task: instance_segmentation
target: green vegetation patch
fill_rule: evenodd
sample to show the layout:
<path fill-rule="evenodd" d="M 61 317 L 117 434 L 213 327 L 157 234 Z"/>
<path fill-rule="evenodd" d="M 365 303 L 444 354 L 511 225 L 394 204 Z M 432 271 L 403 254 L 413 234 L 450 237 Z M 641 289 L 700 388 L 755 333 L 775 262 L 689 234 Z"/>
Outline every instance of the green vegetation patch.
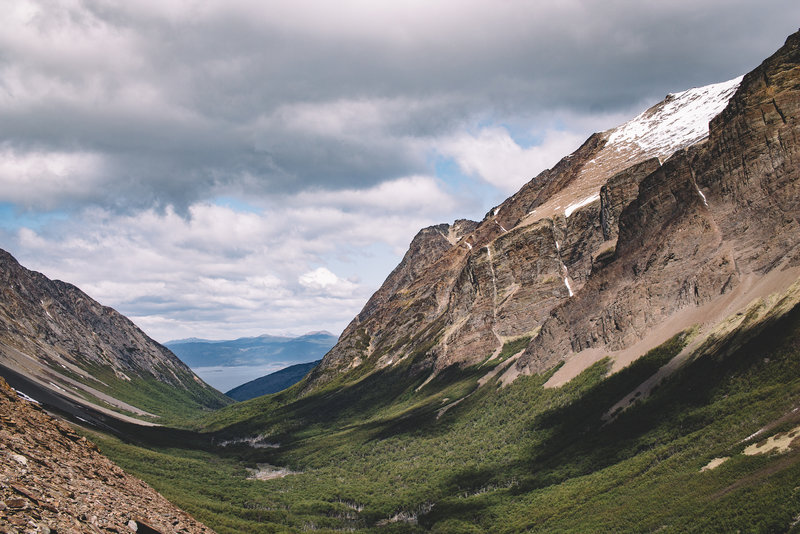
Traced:
<path fill-rule="evenodd" d="M 136 407 L 159 416 L 157 423 L 185 426 L 199 415 L 207 413 L 233 403 L 234 400 L 211 388 L 197 383 L 189 372 L 180 376 L 183 386 L 174 386 L 157 380 L 151 377 L 132 377 L 130 381 L 119 378 L 108 367 L 94 366 L 86 370 L 100 382 L 89 383 L 93 388 Z M 108 405 L 101 399 L 97 399 L 87 393 L 87 399 L 101 405 Z M 118 411 L 125 412 L 113 406 L 108 406 Z"/>
<path fill-rule="evenodd" d="M 357 380 L 300 397 L 292 390 L 223 408 L 207 416 L 196 434 L 142 436 L 137 444 L 96 436 L 103 451 L 221 534 L 244 532 L 356 531 L 361 532 L 731 532 L 781 532 L 790 530 L 800 515 L 800 452 L 744 457 L 745 438 L 771 422 L 784 418 L 774 431 L 797 426 L 792 412 L 800 403 L 800 308 L 750 324 L 750 330 L 716 338 L 712 352 L 701 352 L 643 399 L 607 423 L 601 416 L 685 347 L 691 332 L 681 333 L 617 373 L 609 375 L 609 360 L 601 360 L 561 388 L 543 388 L 550 374 L 520 377 L 508 387 L 476 386 L 487 367 L 451 368 L 420 388 L 428 374 L 416 372 L 412 363 L 377 371 Z M 294 472 L 282 478 L 252 481 L 246 477 L 262 463 Z M 258 449 L 240 442 L 219 446 L 223 440 L 257 436 L 270 445 Z M 713 471 L 700 471 L 713 457 L 731 457 Z M 520 349 L 507 344 L 510 354 Z"/>
<path fill-rule="evenodd" d="M 498 362 L 502 362 L 517 353 L 525 349 L 530 342 L 532 336 L 525 336 L 509 341 L 504 344 L 497 358 Z"/>

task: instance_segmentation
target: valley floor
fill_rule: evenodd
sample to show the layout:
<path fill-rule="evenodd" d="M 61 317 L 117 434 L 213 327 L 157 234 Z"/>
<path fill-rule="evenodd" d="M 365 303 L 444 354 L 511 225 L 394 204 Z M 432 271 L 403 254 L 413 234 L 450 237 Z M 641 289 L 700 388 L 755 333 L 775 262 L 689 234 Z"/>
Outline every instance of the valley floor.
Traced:
<path fill-rule="evenodd" d="M 103 452 L 220 534 L 247 532 L 353 531 L 372 532 L 733 532 L 800 532 L 800 307 L 780 316 L 747 314 L 738 330 L 704 339 L 683 366 L 650 391 L 649 396 L 609 415 L 609 409 L 658 371 L 692 340 L 693 329 L 685 331 L 617 373 L 609 374 L 611 362 L 602 359 L 561 388 L 543 387 L 556 368 L 544 375 L 522 377 L 502 388 L 495 377 L 477 387 L 497 361 L 443 374 L 417 391 L 427 376 L 414 377 L 410 365 L 368 375 L 353 383 L 298 398 L 296 389 L 227 407 L 209 416 L 192 432 L 159 429 L 127 441 L 91 432 Z M 219 446 L 224 439 L 260 437 L 256 440 Z M 266 463 L 275 477 L 253 477 Z M 770 449 L 768 439 L 777 437 L 784 446 Z"/>

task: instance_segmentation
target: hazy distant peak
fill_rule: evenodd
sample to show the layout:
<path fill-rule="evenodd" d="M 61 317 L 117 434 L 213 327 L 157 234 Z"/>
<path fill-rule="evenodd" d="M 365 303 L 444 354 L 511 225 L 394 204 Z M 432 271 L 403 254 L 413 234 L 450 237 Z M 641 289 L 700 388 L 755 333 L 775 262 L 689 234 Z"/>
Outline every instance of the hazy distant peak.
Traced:
<path fill-rule="evenodd" d="M 193 337 L 188 337 L 190 338 L 186 338 L 180 339 L 167 341 L 164 345 L 174 345 L 181 344 L 198 342 L 203 343 L 207 343 L 214 342 L 211 340 Z"/>
<path fill-rule="evenodd" d="M 336 335 L 326 330 L 320 330 L 318 331 L 311 331 L 297 337 L 323 336 L 330 336 L 337 337 Z"/>

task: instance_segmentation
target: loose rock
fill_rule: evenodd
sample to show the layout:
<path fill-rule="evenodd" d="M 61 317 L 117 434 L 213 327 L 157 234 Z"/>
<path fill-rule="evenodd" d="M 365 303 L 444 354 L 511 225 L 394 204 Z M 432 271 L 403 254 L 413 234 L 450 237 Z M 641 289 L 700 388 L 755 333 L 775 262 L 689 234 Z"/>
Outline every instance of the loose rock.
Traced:
<path fill-rule="evenodd" d="M 214 532 L 177 508 L 144 482 L 127 474 L 99 452 L 94 444 L 76 434 L 66 425 L 26 402 L 18 402 L 16 392 L 0 377 L 0 411 L 4 416 L 3 430 L 0 434 L 0 447 L 16 451 L 0 455 L 0 532 L 63 533 L 106 532 L 139 532 L 138 523 L 128 518 L 136 517 L 155 531 L 165 534 L 175 532 L 173 523 L 177 517 L 182 528 L 192 534 Z M 8 420 L 16 421 L 13 426 L 4 424 Z"/>

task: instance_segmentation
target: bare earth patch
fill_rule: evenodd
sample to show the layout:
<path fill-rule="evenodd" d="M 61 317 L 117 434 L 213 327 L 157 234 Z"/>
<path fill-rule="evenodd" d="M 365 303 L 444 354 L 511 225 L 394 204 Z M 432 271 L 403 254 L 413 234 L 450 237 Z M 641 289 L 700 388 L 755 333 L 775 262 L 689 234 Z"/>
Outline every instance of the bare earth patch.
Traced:
<path fill-rule="evenodd" d="M 487 383 L 502 371 L 510 370 L 517 368 L 513 364 L 521 357 L 524 352 L 524 349 L 509 357 L 506 361 L 499 364 L 485 375 L 479 379 L 478 384 L 480 388 Z M 500 382 L 505 386 L 505 382 Z"/>
<path fill-rule="evenodd" d="M 792 448 L 800 448 L 800 425 L 787 432 L 782 432 L 770 437 L 763 441 L 751 445 L 744 449 L 743 453 L 750 456 L 760 454 L 766 454 L 771 452 L 782 453 L 788 452 Z"/>
<path fill-rule="evenodd" d="M 269 464 L 257 464 L 257 468 L 248 468 L 247 471 L 251 474 L 246 478 L 253 480 L 269 480 L 278 478 L 282 478 L 288 475 L 299 474 L 299 472 L 280 467 L 273 466 Z"/>
<path fill-rule="evenodd" d="M 721 457 L 713 459 L 706 465 L 699 470 L 702 472 L 712 470 L 714 469 L 729 459 L 731 457 Z"/>

